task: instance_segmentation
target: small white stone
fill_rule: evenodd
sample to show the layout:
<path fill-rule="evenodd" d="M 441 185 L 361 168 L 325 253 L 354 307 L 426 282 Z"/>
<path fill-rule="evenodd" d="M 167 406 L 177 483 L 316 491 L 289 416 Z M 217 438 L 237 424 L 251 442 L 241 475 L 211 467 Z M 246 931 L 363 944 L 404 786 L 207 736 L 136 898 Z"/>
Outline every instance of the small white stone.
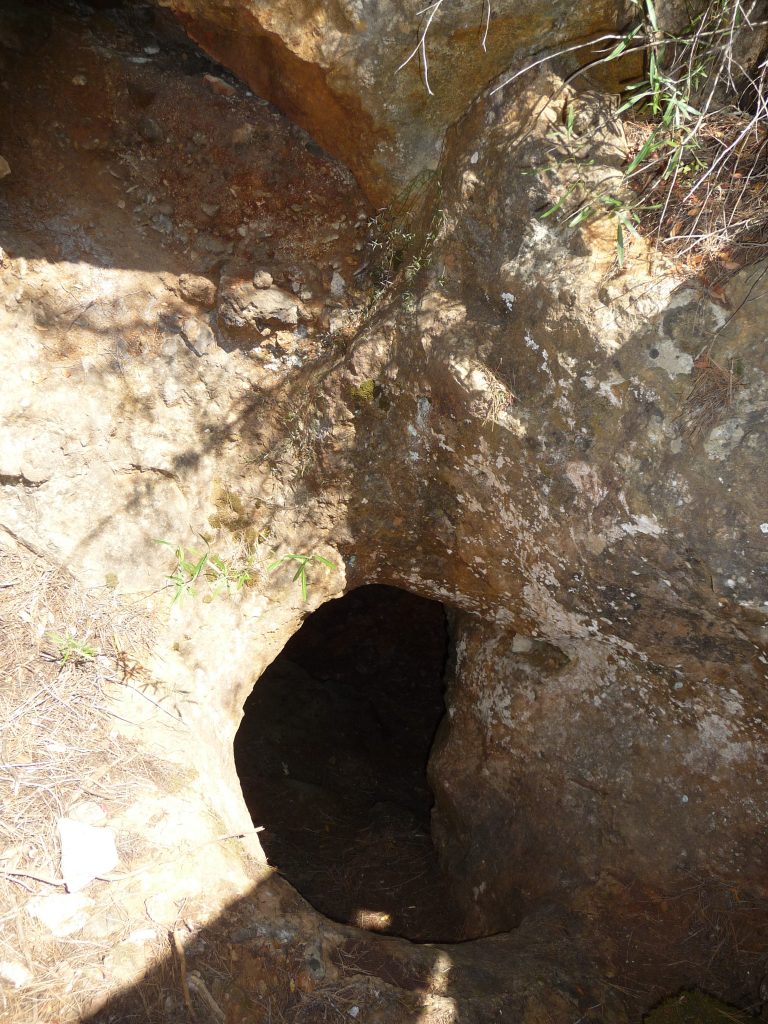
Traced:
<path fill-rule="evenodd" d="M 253 282 L 254 286 L 258 288 L 270 288 L 273 283 L 273 278 L 271 274 L 264 270 L 258 270 L 254 273 Z"/>
<path fill-rule="evenodd" d="M 8 982 L 16 988 L 22 988 L 29 984 L 33 979 L 33 975 L 24 964 L 19 961 L 0 961 L 0 979 Z"/>
<path fill-rule="evenodd" d="M 58 825 L 61 847 L 61 870 L 68 893 L 74 893 L 80 891 L 98 876 L 111 871 L 116 867 L 119 859 L 116 848 L 114 831 L 109 828 L 94 826 L 66 818 L 59 818 Z"/>
<path fill-rule="evenodd" d="M 760 524 L 760 531 L 764 534 L 768 534 L 768 522 L 765 522 Z"/>
<path fill-rule="evenodd" d="M 29 900 L 26 905 L 26 912 L 36 918 L 55 936 L 62 937 L 81 930 L 88 920 L 90 911 L 95 905 L 93 900 L 80 893 L 58 893 L 45 896 L 37 896 Z"/>
<path fill-rule="evenodd" d="M 343 277 L 338 271 L 334 271 L 330 285 L 330 294 L 337 299 L 344 295 L 346 288 L 346 283 Z"/>

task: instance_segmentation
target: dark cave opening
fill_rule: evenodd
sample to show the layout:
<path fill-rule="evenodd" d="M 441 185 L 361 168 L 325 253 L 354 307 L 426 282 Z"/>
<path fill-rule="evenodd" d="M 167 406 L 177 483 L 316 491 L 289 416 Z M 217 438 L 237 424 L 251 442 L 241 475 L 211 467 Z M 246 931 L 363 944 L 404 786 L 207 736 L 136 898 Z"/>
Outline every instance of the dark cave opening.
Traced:
<path fill-rule="evenodd" d="M 430 750 L 444 710 L 444 678 L 450 643 L 444 606 L 393 587 L 369 584 L 326 604 L 310 616 L 256 683 L 235 741 L 235 759 L 246 803 L 255 824 L 265 826 L 260 839 L 270 863 L 320 912 L 337 921 L 418 941 L 456 941 L 463 938 L 462 917 L 439 865 L 430 834 L 431 793 L 425 772 Z"/>

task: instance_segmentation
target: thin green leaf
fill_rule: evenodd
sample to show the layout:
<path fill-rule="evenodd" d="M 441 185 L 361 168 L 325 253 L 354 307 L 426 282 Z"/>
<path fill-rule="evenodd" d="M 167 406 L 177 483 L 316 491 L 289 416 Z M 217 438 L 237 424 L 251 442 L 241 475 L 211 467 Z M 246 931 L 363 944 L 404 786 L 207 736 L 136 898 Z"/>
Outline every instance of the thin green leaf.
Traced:
<path fill-rule="evenodd" d="M 588 205 L 581 208 L 569 221 L 569 226 L 575 227 L 586 220 L 593 215 L 594 211 L 593 206 Z"/>
<path fill-rule="evenodd" d="M 635 106 L 642 101 L 649 98 L 653 95 L 652 91 L 647 90 L 632 97 L 623 103 L 617 110 L 617 115 L 619 115 Z"/>
<path fill-rule="evenodd" d="M 193 581 L 199 577 L 208 561 L 209 557 L 207 552 L 202 555 L 200 559 L 193 567 Z"/>
<path fill-rule="evenodd" d="M 641 25 L 637 25 L 629 34 L 624 37 L 604 59 L 606 62 L 610 62 L 620 56 L 627 48 L 630 43 L 640 31 L 642 27 Z"/>
<path fill-rule="evenodd" d="M 650 154 L 654 153 L 661 144 L 655 132 L 649 138 L 637 154 L 626 169 L 625 175 L 629 175 L 642 163 L 647 159 Z"/>
<path fill-rule="evenodd" d="M 573 189 L 569 189 L 559 200 L 540 215 L 540 219 L 545 219 L 558 211 L 563 205 L 570 194 L 572 193 Z"/>
<path fill-rule="evenodd" d="M 655 50 L 651 50 L 649 56 L 649 68 L 648 77 L 651 83 L 658 83 L 659 79 L 658 67 Z"/>
<path fill-rule="evenodd" d="M 620 220 L 617 224 L 616 247 L 618 266 L 623 269 L 625 259 L 625 252 L 623 228 Z"/>
<path fill-rule="evenodd" d="M 648 19 L 654 31 L 658 33 L 658 22 L 655 7 L 653 0 L 646 0 L 646 10 Z"/>

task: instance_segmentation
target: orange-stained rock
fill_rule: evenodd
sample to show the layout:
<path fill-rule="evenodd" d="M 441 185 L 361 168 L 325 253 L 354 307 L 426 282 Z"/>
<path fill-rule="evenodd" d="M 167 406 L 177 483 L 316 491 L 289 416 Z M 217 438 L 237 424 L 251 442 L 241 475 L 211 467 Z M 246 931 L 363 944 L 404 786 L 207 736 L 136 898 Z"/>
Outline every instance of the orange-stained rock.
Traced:
<path fill-rule="evenodd" d="M 543 46 L 554 49 L 614 29 L 625 15 L 615 0 L 603 0 L 586 6 L 563 1 L 535 0 L 522 6 L 515 0 L 494 0 L 485 46 L 485 9 L 482 3 L 470 5 L 444 4 L 433 21 L 426 42 L 429 94 L 423 79 L 424 64 L 415 58 L 403 70 L 397 70 L 418 42 L 418 7 L 391 0 L 369 5 L 355 0 L 334 0 L 320 4 L 290 0 L 220 3 L 207 0 L 158 0 L 176 14 L 192 39 L 313 135 L 318 142 L 350 167 L 369 198 L 377 205 L 389 200 L 419 172 L 436 167 L 446 128 L 458 119 L 481 90 L 507 68 L 513 72 Z"/>

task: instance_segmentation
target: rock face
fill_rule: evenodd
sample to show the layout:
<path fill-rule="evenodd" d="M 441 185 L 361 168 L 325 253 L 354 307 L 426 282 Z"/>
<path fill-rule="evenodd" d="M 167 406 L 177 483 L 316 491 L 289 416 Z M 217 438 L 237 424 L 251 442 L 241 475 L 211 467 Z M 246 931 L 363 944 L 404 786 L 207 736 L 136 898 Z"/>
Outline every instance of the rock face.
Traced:
<path fill-rule="evenodd" d="M 529 905 L 611 883 L 680 891 L 686 877 L 744 879 L 759 893 L 764 805 L 765 705 L 766 532 L 763 497 L 740 482 L 761 476 L 767 393 L 764 346 L 753 314 L 731 316 L 693 285 L 678 286 L 668 273 L 651 280 L 640 258 L 617 276 L 610 241 L 593 230 L 562 236 L 532 215 L 558 195 L 546 181 L 524 172 L 540 161 L 551 119 L 543 97 L 557 94 L 562 84 L 541 78 L 534 89 L 479 102 L 451 135 L 440 182 L 447 223 L 429 258 L 413 313 L 391 307 L 392 320 L 360 340 L 350 365 L 358 375 L 376 380 L 389 403 L 360 415 L 357 439 L 363 483 L 388 489 L 380 502 L 351 503 L 352 545 L 363 554 L 361 574 L 385 571 L 387 579 L 460 607 L 450 708 L 432 763 L 437 834 L 468 905 L 484 927 L 510 928 Z M 696 381 L 735 364 L 747 368 L 713 423 Z M 619 139 L 599 136 L 586 120 L 600 174 L 610 174 Z M 730 302 L 738 310 L 761 269 L 734 281 Z M 584 94 L 576 100 L 597 118 L 599 106 Z"/>
<path fill-rule="evenodd" d="M 14 70 L 21 103 L 4 124 L 4 151 L 15 171 L 4 183 L 1 352 L 0 520 L 4 541 L 35 552 L 154 618 L 158 637 L 140 659 L 153 714 L 184 726 L 175 754 L 197 782 L 177 803 L 209 814 L 204 844 L 249 828 L 234 767 L 232 743 L 244 702 L 259 677 L 313 608 L 355 586 L 381 581 L 444 603 L 453 621 L 447 709 L 431 758 L 435 839 L 473 933 L 511 933 L 459 947 L 412 948 L 329 926 L 260 874 L 265 910 L 251 893 L 238 926 L 259 945 L 231 959 L 242 982 L 257 986 L 259 957 L 284 942 L 286 978 L 318 937 L 380 971 L 389 1003 L 369 1003 L 383 1022 L 629 1020 L 672 990 L 697 985 L 748 1006 L 763 998 L 744 950 L 764 951 L 768 893 L 765 888 L 768 515 L 764 462 L 768 401 L 761 267 L 741 270 L 723 300 L 678 279 L 637 241 L 618 273 L 611 222 L 562 231 L 536 213 L 562 195 L 561 172 L 543 174 L 566 99 L 576 104 L 585 179 L 610 180 L 623 156 L 622 133 L 599 92 L 571 93 L 555 75 L 535 75 L 500 93 L 481 95 L 453 126 L 393 284 L 376 302 L 352 284 L 361 259 L 360 196 L 342 172 L 260 104 L 212 90 L 201 73 L 174 78 L 163 50 L 157 67 L 105 61 L 104 52 L 144 52 L 116 13 L 116 39 L 68 23 Z M 349 64 L 321 74 L 311 47 L 326 47 L 326 69 L 341 36 L 381 43 L 362 104 L 380 85 L 377 68 L 396 63 L 402 14 L 388 37 L 349 6 L 315 12 L 317 38 L 285 4 L 258 10 L 228 6 L 218 15 L 191 3 L 178 10 L 212 52 L 242 53 L 241 73 L 279 68 L 287 108 L 301 92 L 329 111 L 329 140 L 346 115 L 357 173 L 371 181 L 386 156 L 395 179 L 425 162 L 448 119 L 447 98 L 419 146 L 391 141 L 396 129 L 348 118 Z M 256 166 L 235 130 L 250 121 L 275 147 L 289 180 L 273 173 L 274 153 Z M 403 120 L 426 99 L 411 67 L 391 103 Z M 545 17 L 542 7 L 504 14 L 510 40 Z M 194 135 L 206 130 L 220 156 L 214 189 Z M 453 117 L 487 72 L 474 65 L 450 100 Z M 296 558 L 314 554 L 331 562 L 309 562 L 307 596 L 293 579 Z M 148 106 L 170 144 L 147 140 L 139 127 Z M 312 318 L 298 324 L 298 289 L 313 295 Z M 226 285 L 234 264 L 249 268 L 230 303 Z M 222 210 L 210 215 L 198 201 L 205 182 Z M 37 133 L 53 112 L 64 128 L 50 139 Z M 121 74 L 137 78 L 122 115 Z M 434 66 L 434 86 L 454 51 L 447 46 Z M 257 270 L 275 278 L 265 289 L 251 283 Z M 189 571 L 204 555 L 215 557 L 204 574 Z M 149 725 L 135 739 L 141 750 L 153 740 Z M 47 95 L 31 87 L 44 66 Z M 105 95 L 117 113 L 100 123 Z M 238 317 L 236 344 L 224 328 Z"/>
<path fill-rule="evenodd" d="M 431 96 L 423 81 L 424 62 L 415 57 L 401 72 L 398 68 L 413 50 L 426 19 L 417 17 L 417 8 L 389 0 L 372 6 L 353 0 L 335 0 L 321 5 L 297 3 L 293 0 L 217 3 L 204 0 L 158 0 L 173 11 L 196 42 L 313 135 L 321 145 L 346 162 L 374 204 L 388 200 L 422 170 L 436 166 L 445 130 L 463 113 L 471 100 L 502 71 L 526 61 L 545 41 L 551 48 L 616 28 L 627 16 L 623 4 L 612 0 L 586 5 L 538 0 L 493 0 L 487 35 L 484 4 L 438 3 L 425 43 Z"/>

